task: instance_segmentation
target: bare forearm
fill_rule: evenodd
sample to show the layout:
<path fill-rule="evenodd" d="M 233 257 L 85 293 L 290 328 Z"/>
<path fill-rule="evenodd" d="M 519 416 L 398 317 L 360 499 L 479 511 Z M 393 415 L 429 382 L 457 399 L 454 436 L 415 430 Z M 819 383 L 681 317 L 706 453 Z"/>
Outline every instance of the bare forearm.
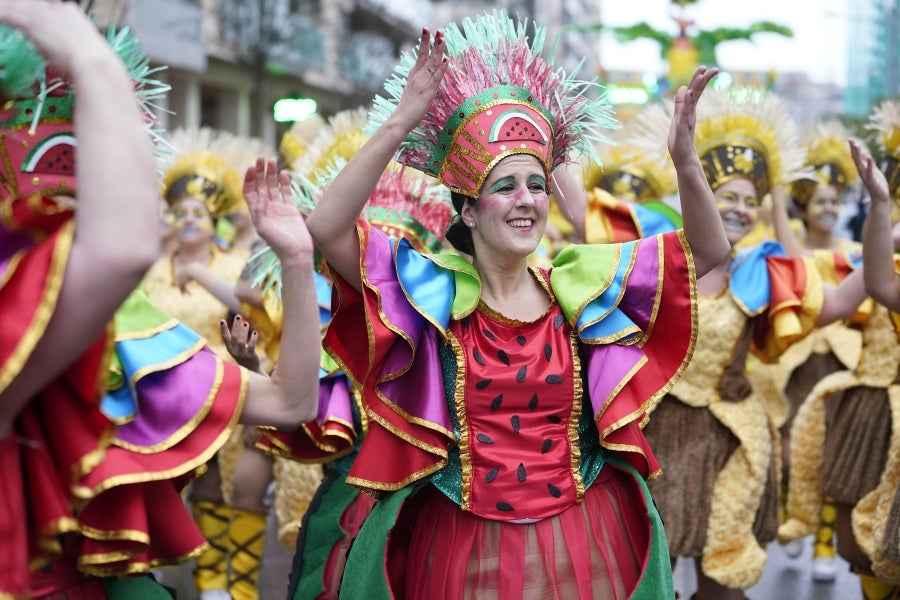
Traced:
<path fill-rule="evenodd" d="M 240 314 L 242 309 L 242 305 L 235 292 L 235 284 L 217 275 L 205 267 L 197 267 L 192 270 L 192 274 L 195 280 L 227 307 L 229 311 L 235 314 Z"/>
<path fill-rule="evenodd" d="M 894 271 L 893 256 L 894 251 L 890 227 L 890 211 L 888 201 L 883 199 L 877 201 L 873 199 L 868 217 L 864 226 L 863 252 L 865 268 L 865 288 L 867 293 L 880 303 L 895 311 L 900 311 L 900 283 Z"/>
<path fill-rule="evenodd" d="M 395 120 L 390 119 L 381 126 L 337 176 L 307 220 L 307 226 L 317 246 L 328 262 L 341 276 L 356 287 L 360 288 L 359 263 L 359 249 L 355 226 L 365 204 L 408 130 Z"/>
<path fill-rule="evenodd" d="M 677 167 L 677 176 L 679 192 L 681 199 L 684 232 L 691 248 L 698 278 L 726 259 L 730 251 L 730 246 L 721 223 L 721 218 L 716 208 L 714 196 L 706 179 L 699 161 L 697 158 Z"/>
<path fill-rule="evenodd" d="M 78 159 L 76 165 L 78 184 L 77 235 L 74 250 L 86 250 L 99 265 L 107 265 L 126 274 L 138 271 L 137 282 L 156 257 L 158 250 L 158 230 L 148 224 L 157 222 L 158 190 L 152 144 L 132 89 L 132 84 L 124 66 L 112 53 L 102 53 L 79 61 L 71 76 L 78 95 L 76 104 L 75 131 L 78 142 Z"/>
<path fill-rule="evenodd" d="M 772 192 L 773 209 L 772 212 L 773 224 L 777 238 L 785 250 L 788 256 L 802 256 L 804 251 L 791 227 L 790 220 L 783 191 L 779 189 Z"/>
<path fill-rule="evenodd" d="M 816 326 L 823 327 L 833 322 L 851 317 L 860 305 L 867 297 L 864 282 L 866 268 L 860 267 L 848 276 L 837 286 L 826 285 L 824 292 L 824 298 L 822 310 L 816 321 Z"/>
<path fill-rule="evenodd" d="M 254 374 L 250 378 L 250 396 L 242 419 L 244 423 L 293 428 L 304 422 L 315 420 L 317 410 L 320 337 L 318 308 L 313 277 L 312 255 L 282 263 L 283 300 L 284 314 L 279 361 L 270 378 Z"/>

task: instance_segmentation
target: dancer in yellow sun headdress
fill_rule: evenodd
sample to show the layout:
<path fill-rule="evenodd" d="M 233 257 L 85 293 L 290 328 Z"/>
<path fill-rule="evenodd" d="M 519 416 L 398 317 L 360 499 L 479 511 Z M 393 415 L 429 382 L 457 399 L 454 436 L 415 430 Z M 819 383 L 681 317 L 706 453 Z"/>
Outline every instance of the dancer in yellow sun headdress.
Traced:
<path fill-rule="evenodd" d="M 790 227 L 784 193 L 773 195 L 773 222 L 779 239 L 789 254 L 811 256 L 824 281 L 836 285 L 862 263 L 862 245 L 840 237 L 834 233 L 846 189 L 859 179 L 849 148 L 850 132 L 837 121 L 824 121 L 811 124 L 802 132 L 800 142 L 806 150 L 806 164 L 812 171 L 812 178 L 796 180 L 789 187 L 789 197 L 804 225 L 804 233 L 799 240 Z M 815 332 L 785 352 L 776 365 L 758 365 L 754 373 L 754 382 L 771 385 L 768 390 L 782 399 L 785 410 L 780 427 L 784 476 L 782 488 L 786 490 L 789 485 L 790 463 L 790 429 L 797 410 L 815 384 L 833 372 L 856 368 L 860 357 L 861 335 L 858 327 L 850 327 L 844 322 L 837 322 Z M 818 581 L 833 581 L 835 577 L 833 536 L 836 514 L 833 504 L 825 503 L 822 513 L 822 527 L 817 531 L 814 549 L 813 578 Z M 794 539 L 785 546 L 786 554 L 795 557 L 802 551 L 802 542 Z M 866 301 L 858 311 L 855 320 L 859 321 L 871 312 L 872 301 Z M 786 494 L 782 494 L 782 502 L 786 501 Z"/>
<path fill-rule="evenodd" d="M 857 143 L 852 146 L 857 168 L 870 196 L 871 206 L 864 233 L 865 290 L 879 303 L 863 327 L 862 355 L 856 370 L 834 373 L 817 384 L 798 411 L 792 430 L 791 483 L 787 507 L 789 518 L 778 534 L 787 539 L 812 533 L 818 524 L 823 495 L 834 499 L 837 509 L 837 551 L 859 575 L 864 599 L 900 598 L 900 395 L 896 382 L 900 367 L 900 342 L 897 335 L 898 287 L 896 244 L 891 235 L 891 206 L 900 199 L 900 102 L 888 101 L 876 108 L 869 125 L 877 134 L 884 160 L 881 172 L 865 148 Z"/>
<path fill-rule="evenodd" d="M 655 408 L 645 432 L 663 467 L 663 476 L 651 485 L 669 536 L 671 556 L 695 557 L 699 599 L 737 599 L 760 578 L 766 558 L 765 544 L 775 538 L 778 521 L 778 428 L 763 399 L 753 391 L 746 370 L 748 352 L 770 360 L 813 329 L 838 317 L 852 300 L 863 297 L 861 276 L 856 277 L 854 286 L 837 290 L 825 288 L 810 258 L 788 258 L 776 242 L 766 242 L 758 246 L 737 251 L 698 281 L 699 325 L 696 351 L 682 378 Z M 803 154 L 782 100 L 772 95 L 735 91 L 705 93 L 698 107 L 695 138 L 702 168 L 715 194 L 719 215 L 733 249 L 751 230 L 760 209 L 760 199 L 773 188 L 803 175 Z"/>

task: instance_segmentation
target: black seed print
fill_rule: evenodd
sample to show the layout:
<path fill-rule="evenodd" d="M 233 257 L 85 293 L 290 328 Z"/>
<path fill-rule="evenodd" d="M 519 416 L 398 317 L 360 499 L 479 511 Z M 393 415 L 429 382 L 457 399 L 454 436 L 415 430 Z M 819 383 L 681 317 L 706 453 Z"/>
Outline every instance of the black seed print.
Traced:
<path fill-rule="evenodd" d="M 497 509 L 501 511 L 508 512 L 514 511 L 513 507 L 507 503 L 503 502 L 498 502 L 496 505 Z"/>
<path fill-rule="evenodd" d="M 518 434 L 520 430 L 520 419 L 518 415 L 513 415 L 511 418 L 511 424 L 514 431 L 514 432 Z"/>
<path fill-rule="evenodd" d="M 554 329 L 559 329 L 562 325 L 564 321 L 564 316 L 562 315 L 557 315 L 554 320 Z"/>
<path fill-rule="evenodd" d="M 548 484 L 548 490 L 550 494 L 556 498 L 559 498 L 561 495 L 561 490 L 557 487 L 552 484 Z"/>
<path fill-rule="evenodd" d="M 533 409 L 537 408 L 538 402 L 538 395 L 534 394 L 530 400 L 529 403 L 529 409 L 533 410 Z"/>
<path fill-rule="evenodd" d="M 551 423 L 558 424 L 562 421 L 562 417 L 555 415 L 548 415 L 547 418 Z"/>
<path fill-rule="evenodd" d="M 498 350 L 498 357 L 504 364 L 508 366 L 510 365 L 510 361 L 509 357 L 505 351 L 501 349 L 502 350 Z"/>
<path fill-rule="evenodd" d="M 560 383 L 564 381 L 564 378 L 558 375 L 552 374 L 553 375 L 548 375 L 546 378 L 546 382 L 550 384 L 556 384 Z"/>
<path fill-rule="evenodd" d="M 488 483 L 492 482 L 497 476 L 499 472 L 499 467 L 497 467 L 493 469 L 485 476 L 485 481 Z"/>
<path fill-rule="evenodd" d="M 491 333 L 488 329 L 484 328 L 483 327 L 483 332 L 486 337 L 492 341 L 496 341 L 496 338 L 493 333 Z"/>
<path fill-rule="evenodd" d="M 477 363 L 481 365 L 481 366 L 485 366 L 486 364 L 485 360 L 477 348 L 473 350 L 473 357 Z"/>
<path fill-rule="evenodd" d="M 517 343 L 521 346 L 525 345 L 527 341 L 525 337 L 526 336 L 518 335 L 516 339 Z"/>
<path fill-rule="evenodd" d="M 491 379 L 486 379 L 478 381 L 475 385 L 476 389 L 479 390 L 483 390 L 489 386 L 492 381 Z"/>
<path fill-rule="evenodd" d="M 481 433 L 479 433 L 475 436 L 477 440 L 483 443 L 489 444 L 493 444 L 495 442 L 490 437 L 485 434 Z"/>
<path fill-rule="evenodd" d="M 552 354 L 553 353 L 552 346 L 549 344 L 545 344 L 544 349 L 544 354 L 547 361 L 551 360 Z"/>
<path fill-rule="evenodd" d="M 525 482 L 526 480 L 526 470 L 523 463 L 520 463 L 517 469 L 517 477 L 519 481 L 520 482 Z"/>
<path fill-rule="evenodd" d="M 503 396 L 501 393 L 500 395 L 499 395 L 493 399 L 490 405 L 491 410 L 498 410 L 502 404 Z"/>
<path fill-rule="evenodd" d="M 542 454 L 546 453 L 551 449 L 552 445 L 552 440 L 548 438 L 544 440 L 541 450 Z"/>
<path fill-rule="evenodd" d="M 527 365 L 522 367 L 517 371 L 516 378 L 517 383 L 522 383 L 525 379 L 527 371 Z"/>
<path fill-rule="evenodd" d="M 461 322 L 464 328 L 468 328 L 470 325 L 470 317 L 467 316 L 462 319 Z"/>

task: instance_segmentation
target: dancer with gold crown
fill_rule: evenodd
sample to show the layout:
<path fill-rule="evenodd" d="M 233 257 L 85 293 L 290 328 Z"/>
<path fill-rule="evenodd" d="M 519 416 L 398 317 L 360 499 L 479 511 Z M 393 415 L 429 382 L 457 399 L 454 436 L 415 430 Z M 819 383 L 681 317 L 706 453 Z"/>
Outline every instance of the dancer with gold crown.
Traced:
<path fill-rule="evenodd" d="M 658 598 L 673 595 L 664 532 L 643 481 L 659 468 L 641 432 L 648 409 L 690 358 L 696 322 L 693 306 L 693 273 L 703 273 L 727 256 L 728 246 L 692 142 L 693 106 L 715 71 L 698 70 L 690 86 L 679 91 L 670 142 L 683 196 L 686 229 L 628 244 L 569 246 L 556 258 L 553 270 L 529 269 L 527 261 L 541 239 L 548 212 L 548 188 L 555 168 L 591 151 L 592 129 L 613 123 L 606 99 L 593 96 L 595 85 L 565 74 L 542 56 L 545 30 L 495 11 L 433 35 L 424 29 L 416 56 L 406 55 L 387 86 L 390 99 L 376 98 L 370 138 L 331 183 L 307 221 L 334 278 L 334 314 L 325 339 L 330 352 L 361 392 L 369 425 L 346 482 L 381 497 L 350 548 L 340 597 L 459 597 L 475 594 Z M 391 159 L 434 176 L 450 190 L 457 213 L 446 237 L 460 253 L 423 254 L 358 218 Z"/>
<path fill-rule="evenodd" d="M 868 124 L 876 133 L 885 158 L 881 172 L 864 146 L 851 142 L 855 163 L 872 202 L 864 233 L 865 290 L 879 303 L 863 326 L 862 352 L 857 369 L 834 373 L 817 384 L 799 409 L 792 430 L 791 464 L 792 470 L 787 508 L 789 520 L 780 528 L 779 536 L 787 540 L 812 533 L 818 524 L 823 496 L 833 499 L 837 508 L 837 551 L 859 576 L 864 599 L 900 599 L 900 438 L 900 397 L 896 381 L 900 365 L 900 344 L 896 331 L 897 291 L 896 244 L 891 235 L 891 207 L 900 197 L 900 103 L 887 101 L 877 107 Z"/>
<path fill-rule="evenodd" d="M 318 341 L 314 302 L 305 282 L 312 272 L 312 246 L 304 228 L 290 238 L 277 238 L 278 226 L 266 229 L 284 264 L 285 297 L 292 299 L 283 355 L 292 365 L 268 378 L 250 374 L 219 359 L 198 335 L 150 305 L 141 290 L 133 291 L 159 244 L 153 223 L 159 209 L 150 139 L 143 118 L 153 119 L 153 102 L 164 90 L 149 78 L 153 71 L 128 30 L 108 33 L 108 44 L 76 5 L 37 1 L 0 3 L 0 21 L 23 29 L 0 28 L 3 155 L 2 265 L 0 315 L 2 319 L 0 465 L 3 475 L 0 551 L 0 597 L 132 598 L 169 596 L 144 575 L 157 566 L 187 560 L 206 545 L 184 508 L 179 493 L 223 442 L 237 420 L 288 427 L 309 418 L 317 389 L 308 341 Z M 254 197 L 273 190 L 249 187 Z M 22 34 L 34 40 L 43 57 Z"/>
<path fill-rule="evenodd" d="M 797 237 L 790 223 L 783 189 L 773 194 L 773 223 L 778 238 L 789 255 L 810 255 L 825 283 L 836 285 L 862 263 L 862 245 L 838 236 L 835 231 L 845 191 L 859 180 L 848 142 L 852 137 L 849 131 L 837 121 L 820 121 L 807 126 L 801 133 L 800 143 L 806 150 L 806 164 L 812 171 L 812 177 L 797 180 L 790 184 L 788 197 L 803 223 L 803 234 Z M 858 324 L 871 313 L 872 301 L 867 299 L 849 321 L 837 322 L 817 330 L 787 350 L 776 364 L 758 365 L 754 373 L 754 383 L 764 383 L 770 393 L 777 394 L 783 403 L 785 414 L 777 416 L 782 442 L 782 509 L 786 501 L 790 475 L 790 429 L 797 410 L 816 383 L 833 372 L 856 368 L 859 360 L 862 340 Z M 833 537 L 837 509 L 827 501 L 823 506 L 820 526 L 815 535 L 813 558 L 813 579 L 817 581 L 833 581 L 835 577 Z M 803 550 L 802 541 L 798 539 L 784 545 L 787 556 L 796 557 Z"/>
<path fill-rule="evenodd" d="M 864 296 L 860 274 L 844 288 L 824 288 L 817 270 L 808 258 L 789 258 L 776 242 L 769 242 L 733 253 L 698 280 L 699 328 L 694 356 L 681 378 L 655 408 L 645 432 L 663 467 L 663 477 L 650 483 L 669 537 L 671 557 L 695 557 L 698 584 L 697 599 L 738 599 L 760 578 L 766 558 L 765 543 L 774 540 L 778 523 L 778 431 L 764 399 L 755 393 L 745 370 L 749 352 L 770 361 L 815 327 L 842 317 L 848 305 L 858 306 Z M 720 220 L 733 248 L 752 230 L 764 194 L 803 175 L 803 156 L 784 105 L 777 96 L 752 93 L 709 91 L 698 104 L 695 140 L 703 171 L 715 195 Z"/>

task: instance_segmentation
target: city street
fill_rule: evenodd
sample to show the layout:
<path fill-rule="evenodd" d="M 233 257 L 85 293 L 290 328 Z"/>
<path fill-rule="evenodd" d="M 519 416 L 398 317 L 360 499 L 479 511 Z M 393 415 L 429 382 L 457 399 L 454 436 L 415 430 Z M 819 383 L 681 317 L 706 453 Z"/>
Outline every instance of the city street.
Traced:
<path fill-rule="evenodd" d="M 746 591 L 746 597 L 750 600 L 861 600 L 861 594 L 857 576 L 849 571 L 847 564 L 838 558 L 836 580 L 832 583 L 817 583 L 812 580 L 812 538 L 806 538 L 803 553 L 795 559 L 789 558 L 776 542 L 768 547 L 768 559 L 761 579 L 757 584 Z M 696 582 L 693 561 L 682 558 L 676 566 L 674 574 L 676 588 L 682 600 L 687 600 L 696 590 Z"/>

